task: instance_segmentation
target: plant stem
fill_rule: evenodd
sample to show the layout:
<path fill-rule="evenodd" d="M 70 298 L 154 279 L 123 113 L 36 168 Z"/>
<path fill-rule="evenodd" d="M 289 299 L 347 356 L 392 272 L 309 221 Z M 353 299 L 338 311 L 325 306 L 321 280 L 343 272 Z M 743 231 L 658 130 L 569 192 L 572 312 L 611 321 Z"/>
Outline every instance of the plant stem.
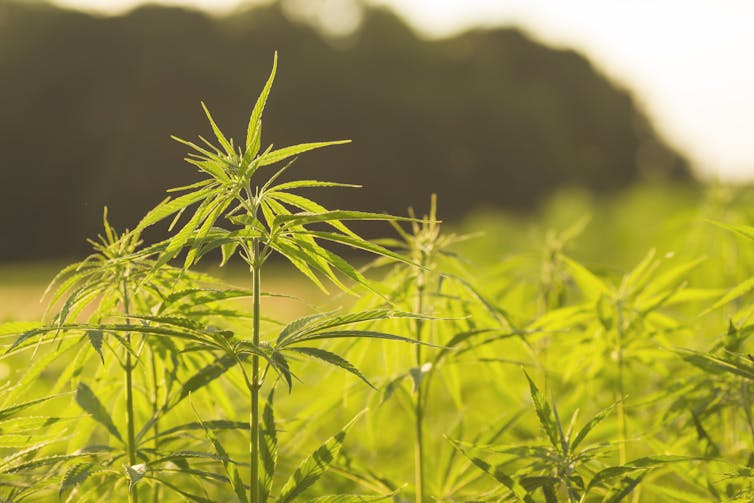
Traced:
<path fill-rule="evenodd" d="M 616 304 L 617 318 L 617 355 L 618 377 L 617 404 L 617 410 L 618 424 L 620 433 L 619 454 L 619 463 L 622 465 L 627 462 L 627 431 L 626 418 L 624 406 L 624 366 L 623 343 L 624 335 L 622 301 L 618 300 Z"/>
<path fill-rule="evenodd" d="M 415 406 L 415 447 L 414 452 L 415 456 L 415 499 L 416 503 L 423 503 L 424 487 L 424 451 L 423 432 L 424 410 L 424 401 L 422 367 L 422 344 L 416 344 L 417 391 Z M 424 302 L 425 284 L 426 279 L 423 271 L 421 271 L 417 280 L 416 313 L 420 315 L 422 314 Z M 416 337 L 417 341 L 421 342 L 424 322 L 421 318 L 416 318 L 415 323 Z M 422 268 L 426 258 L 422 252 Z"/>
<path fill-rule="evenodd" d="M 252 386 L 250 392 L 250 457 L 251 475 L 249 495 L 251 503 L 260 503 L 259 472 L 259 390 L 260 386 L 259 379 L 259 358 L 255 353 L 252 357 Z M 260 276 L 261 268 L 259 244 L 259 239 L 254 239 L 252 243 L 253 257 L 252 273 L 253 277 L 253 337 L 252 341 L 255 347 L 259 345 L 260 339 Z"/>
<path fill-rule="evenodd" d="M 125 360 L 126 388 L 127 433 L 127 450 L 129 466 L 136 466 L 135 418 L 133 400 L 133 388 L 132 377 L 133 365 L 131 351 L 131 333 L 125 335 L 126 356 Z M 129 309 L 129 297 L 126 279 L 122 281 L 123 295 L 123 300 L 125 319 L 126 324 L 130 326 Z M 138 490 L 135 486 L 129 489 L 129 503 L 138 503 Z"/>
<path fill-rule="evenodd" d="M 154 448 L 155 452 L 159 452 L 159 417 L 158 413 L 159 407 L 158 403 L 159 401 L 159 387 L 157 373 L 157 368 L 156 355 L 153 350 L 151 353 L 151 369 L 153 385 L 153 417 L 156 418 L 153 425 L 154 443 Z M 160 494 L 160 485 L 156 484 L 153 491 L 153 498 L 152 503 L 158 503 Z"/>

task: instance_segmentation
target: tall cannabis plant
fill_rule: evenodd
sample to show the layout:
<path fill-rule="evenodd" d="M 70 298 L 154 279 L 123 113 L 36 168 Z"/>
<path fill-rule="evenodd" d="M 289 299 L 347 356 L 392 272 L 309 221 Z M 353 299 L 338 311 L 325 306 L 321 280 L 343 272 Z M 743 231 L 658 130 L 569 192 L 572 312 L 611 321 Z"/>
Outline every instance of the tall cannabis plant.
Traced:
<path fill-rule="evenodd" d="M 195 166 L 207 178 L 188 186 L 172 190 L 185 192 L 174 199 L 168 198 L 148 213 L 136 228 L 140 231 L 172 215 L 174 227 L 183 213 L 191 215 L 175 234 L 161 245 L 161 255 L 154 267 L 155 272 L 185 250 L 184 267 L 188 268 L 211 250 L 221 249 L 224 263 L 237 255 L 247 264 L 251 275 L 253 303 L 251 337 L 233 341 L 226 349 L 234 356 L 242 371 L 248 389 L 250 442 L 249 453 L 251 470 L 248 497 L 251 503 L 263 501 L 269 493 L 269 473 L 260 473 L 260 436 L 264 428 L 260 424 L 260 390 L 269 369 L 274 370 L 291 387 L 291 369 L 285 355 L 291 352 L 319 359 L 362 377 L 361 373 L 341 356 L 307 345 L 315 341 L 348 337 L 384 338 L 407 341 L 405 337 L 366 330 L 355 330 L 349 327 L 357 323 L 395 316 L 411 316 L 389 310 L 379 310 L 342 316 L 336 314 L 318 315 L 297 320 L 283 329 L 273 341 L 261 341 L 261 296 L 262 272 L 269 257 L 275 253 L 283 257 L 325 292 L 327 281 L 344 290 L 348 290 L 342 279 L 347 278 L 363 285 L 370 285 L 362 274 L 345 259 L 321 244 L 334 243 L 404 261 L 408 260 L 387 249 L 363 239 L 346 226 L 344 222 L 358 220 L 391 220 L 396 218 L 381 214 L 327 209 L 310 199 L 295 192 L 299 189 L 326 187 L 355 187 L 347 184 L 308 180 L 278 183 L 279 178 L 292 164 L 296 155 L 315 149 L 344 143 L 348 140 L 308 143 L 277 149 L 270 146 L 262 150 L 262 116 L 277 68 L 276 54 L 272 71 L 250 115 L 245 141 L 238 146 L 221 131 L 205 105 L 203 107 L 218 145 L 201 138 L 203 145 L 176 138 L 192 150 L 186 161 Z M 246 501 L 244 485 L 235 473 L 228 475 L 240 500 Z M 267 173 L 268 166 L 285 163 L 273 173 Z"/>

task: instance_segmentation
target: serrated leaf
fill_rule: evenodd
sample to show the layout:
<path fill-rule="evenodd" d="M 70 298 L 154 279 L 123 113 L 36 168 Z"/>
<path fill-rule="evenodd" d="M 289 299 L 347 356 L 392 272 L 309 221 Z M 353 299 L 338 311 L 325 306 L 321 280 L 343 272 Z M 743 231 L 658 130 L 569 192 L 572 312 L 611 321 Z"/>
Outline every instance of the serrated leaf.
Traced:
<path fill-rule="evenodd" d="M 94 393 L 85 383 L 79 383 L 76 393 L 75 400 L 83 410 L 89 414 L 96 421 L 105 427 L 114 437 L 123 442 L 123 438 L 114 423 L 108 412 Z"/>
<path fill-rule="evenodd" d="M 274 150 L 261 156 L 258 161 L 258 166 L 261 167 L 276 163 L 304 152 L 329 146 L 350 143 L 351 140 L 338 140 L 336 141 L 319 142 L 305 143 L 283 148 L 282 149 Z"/>
<path fill-rule="evenodd" d="M 63 477 L 59 490 L 59 497 L 62 499 L 65 493 L 86 481 L 89 477 L 99 469 L 99 466 L 91 463 L 81 463 L 75 465 L 68 470 Z"/>
<path fill-rule="evenodd" d="M 274 387 L 269 394 L 264 407 L 260 431 L 259 456 L 261 461 L 260 482 L 261 494 L 260 501 L 264 503 L 268 500 L 270 495 L 277 464 L 277 432 L 275 422 L 273 403 L 274 403 Z"/>
<path fill-rule="evenodd" d="M 617 404 L 612 404 L 612 405 L 600 411 L 585 425 L 581 429 L 571 443 L 570 449 L 574 451 L 587 436 L 591 431 L 595 427 L 599 424 L 610 414 Z"/>
<path fill-rule="evenodd" d="M 535 501 L 525 488 L 516 480 L 505 472 L 501 467 L 496 467 L 484 460 L 469 453 L 455 440 L 447 439 L 456 449 L 469 459 L 473 464 L 502 484 L 514 494 L 518 498 L 526 503 L 535 503 Z"/>
<path fill-rule="evenodd" d="M 277 500 L 278 503 L 287 503 L 292 501 L 315 483 L 329 467 L 338 455 L 342 447 L 347 431 L 353 424 L 358 419 L 359 415 L 352 420 L 339 432 L 324 443 L 300 464 L 284 485 Z"/>
<path fill-rule="evenodd" d="M 70 393 L 61 393 L 63 394 L 58 394 L 44 397 L 25 402 L 18 404 L 13 405 L 0 410 L 0 420 L 4 420 L 9 417 L 23 410 L 33 406 L 61 396 L 67 395 Z"/>
<path fill-rule="evenodd" d="M 345 359 L 336 354 L 319 348 L 309 347 L 293 347 L 288 350 L 305 354 L 305 355 L 322 360 L 332 365 L 340 368 L 356 376 L 373 389 L 377 390 L 362 373 L 352 364 Z"/>
<path fill-rule="evenodd" d="M 552 412 L 548 403 L 528 374 L 524 371 L 526 377 L 529 383 L 531 397 L 535 406 L 535 409 L 541 425 L 545 431 L 551 443 L 556 449 L 560 448 L 560 443 L 558 439 L 558 429 L 552 418 Z"/>
<path fill-rule="evenodd" d="M 231 144 L 222 132 L 214 120 L 209 110 L 203 101 L 201 104 L 206 116 L 210 123 L 212 130 L 221 146 L 222 146 L 228 156 L 232 158 L 236 155 Z"/>
<path fill-rule="evenodd" d="M 103 336 L 103 332 L 100 330 L 93 330 L 91 331 L 87 331 L 87 336 L 90 343 L 95 350 L 98 354 L 103 364 L 104 364 L 104 357 L 102 352 Z"/>
<path fill-rule="evenodd" d="M 269 94 L 272 85 L 276 74 L 278 56 L 275 50 L 272 69 L 268 78 L 252 110 L 247 128 L 246 145 L 247 152 L 250 157 L 255 156 L 259 149 L 259 139 L 261 136 L 261 121 L 263 113 Z"/>

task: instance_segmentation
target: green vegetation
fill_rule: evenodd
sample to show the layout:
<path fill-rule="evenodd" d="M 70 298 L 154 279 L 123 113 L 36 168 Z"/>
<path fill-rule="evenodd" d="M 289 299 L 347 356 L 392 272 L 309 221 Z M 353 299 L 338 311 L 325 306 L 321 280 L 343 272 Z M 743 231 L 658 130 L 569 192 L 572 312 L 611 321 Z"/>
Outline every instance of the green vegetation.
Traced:
<path fill-rule="evenodd" d="M 658 186 L 638 187 L 606 202 L 573 191 L 551 199 L 532 222 L 478 213 L 460 233 L 441 224 L 442 200 L 432 196 L 426 214 L 409 210 L 407 217 L 327 208 L 310 197 L 311 189 L 356 187 L 310 179 L 284 180 L 298 154 L 344 142 L 316 142 L 275 149 L 262 143 L 262 120 L 277 62 L 251 113 L 241 143 L 227 137 L 204 106 L 214 140 L 178 141 L 191 150 L 185 160 L 200 171 L 202 180 L 174 190 L 129 230 L 118 232 L 104 214 L 103 229 L 88 257 L 59 271 L 49 288 L 43 322 L 11 321 L 0 325 L 2 385 L 0 405 L 0 501 L 260 502 L 469 501 L 689 501 L 750 501 L 754 493 L 754 416 L 751 412 L 754 370 L 749 348 L 754 282 L 754 227 L 748 226 L 751 193 L 712 187 L 704 194 Z M 314 288 L 306 296 L 311 308 L 290 298 L 303 289 L 280 280 L 293 272 Z M 367 240 L 352 230 L 352 222 L 381 226 L 387 237 Z M 150 228 L 170 222 L 170 238 L 152 243 L 144 237 Z M 228 281 L 210 273 L 214 262 L 236 268 Z"/>

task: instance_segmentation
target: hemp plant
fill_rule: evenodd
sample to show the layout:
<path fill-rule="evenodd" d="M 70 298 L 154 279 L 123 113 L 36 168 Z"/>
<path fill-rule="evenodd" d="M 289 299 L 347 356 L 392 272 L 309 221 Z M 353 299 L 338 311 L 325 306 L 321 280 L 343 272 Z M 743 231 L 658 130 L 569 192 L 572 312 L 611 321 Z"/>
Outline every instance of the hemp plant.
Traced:
<path fill-rule="evenodd" d="M 617 403 L 601 410 L 579 429 L 575 430 L 578 413 L 578 408 L 573 414 L 567 427 L 562 423 L 555 400 L 549 402 L 530 377 L 526 374 L 532 400 L 540 426 L 548 439 L 544 442 L 530 442 L 520 445 L 481 444 L 477 443 L 469 444 L 450 439 L 451 444 L 477 467 L 500 483 L 501 494 L 496 494 L 496 499 L 514 499 L 528 503 L 534 503 L 536 494 L 540 492 L 547 503 L 566 501 L 570 503 L 581 503 L 594 500 L 614 502 L 624 501 L 637 487 L 649 472 L 662 466 L 692 460 L 681 456 L 648 456 L 615 465 L 605 464 L 604 459 L 614 447 L 608 442 L 585 444 L 588 435 L 613 411 Z M 486 452 L 488 456 L 480 457 L 475 452 Z"/>
<path fill-rule="evenodd" d="M 257 503 L 268 498 L 271 475 L 267 469 L 275 464 L 263 463 L 264 444 L 259 438 L 274 425 L 262 428 L 259 394 L 270 369 L 292 387 L 292 375 L 286 354 L 309 356 L 339 367 L 365 380 L 364 376 L 340 355 L 308 345 L 323 340 L 349 338 L 376 338 L 415 342 L 407 337 L 374 331 L 353 329 L 351 325 L 392 317 L 410 317 L 414 315 L 384 309 L 339 316 L 335 313 L 319 314 L 297 320 L 288 325 L 273 340 L 263 341 L 261 322 L 262 273 L 269 258 L 274 254 L 279 255 L 326 293 L 326 281 L 345 291 L 351 291 L 343 282 L 343 277 L 369 288 L 368 280 L 344 258 L 325 247 L 323 243 L 337 244 L 406 262 L 410 260 L 379 245 L 363 239 L 345 225 L 345 221 L 394 220 L 398 218 L 382 214 L 327 209 L 310 199 L 296 193 L 298 189 L 357 186 L 309 179 L 278 183 L 279 178 L 290 168 L 298 154 L 324 147 L 345 143 L 349 140 L 307 143 L 276 149 L 271 145 L 262 150 L 261 138 L 263 113 L 277 68 L 277 53 L 271 73 L 250 115 L 245 141 L 238 146 L 221 131 L 205 105 L 204 110 L 218 145 L 201 138 L 203 145 L 175 138 L 192 150 L 186 160 L 207 177 L 202 181 L 172 190 L 185 192 L 174 199 L 168 198 L 147 213 L 137 227 L 139 231 L 172 216 L 174 227 L 184 212 L 191 216 L 172 237 L 159 245 L 161 253 L 153 268 L 155 272 L 185 250 L 184 268 L 189 268 L 210 251 L 221 249 L 223 265 L 237 256 L 246 263 L 251 274 L 252 306 L 251 336 L 243 339 L 232 337 L 220 342 L 215 338 L 205 338 L 206 350 L 222 350 L 232 357 L 241 370 L 248 392 L 250 438 L 249 443 L 250 478 L 247 485 L 242 481 L 235 467 L 225 463 L 228 477 L 239 500 Z M 296 494 L 313 480 L 293 480 L 285 495 Z M 269 166 L 286 162 L 272 173 L 265 173 Z M 222 447 L 213 441 L 219 453 Z"/>
<path fill-rule="evenodd" d="M 384 328 L 391 324 L 402 324 L 401 332 L 411 334 L 417 341 L 434 345 L 416 344 L 412 359 L 412 366 L 391 379 L 384 387 L 383 401 L 394 395 L 406 398 L 413 417 L 414 445 L 414 493 L 416 503 L 428 500 L 431 492 L 427 487 L 427 440 L 426 427 L 432 378 L 446 363 L 455 363 L 462 355 L 491 343 L 517 334 L 509 322 L 505 311 L 493 305 L 467 280 L 468 274 L 463 265 L 463 261 L 453 250 L 453 246 L 471 237 L 441 231 L 441 223 L 437 217 L 437 196 L 432 194 L 428 213 L 418 218 L 413 208 L 409 208 L 409 216 L 412 220 L 407 230 L 397 222 L 391 222 L 398 237 L 380 240 L 381 244 L 410 258 L 412 263 L 396 263 L 385 258 L 378 258 L 369 266 L 374 268 L 393 264 L 384 281 L 392 293 L 386 299 L 378 296 L 367 300 L 382 305 L 391 305 L 422 315 L 412 319 L 383 322 Z M 456 369 L 451 366 L 446 369 L 456 383 L 453 391 L 457 404 L 461 402 L 459 380 Z"/>

